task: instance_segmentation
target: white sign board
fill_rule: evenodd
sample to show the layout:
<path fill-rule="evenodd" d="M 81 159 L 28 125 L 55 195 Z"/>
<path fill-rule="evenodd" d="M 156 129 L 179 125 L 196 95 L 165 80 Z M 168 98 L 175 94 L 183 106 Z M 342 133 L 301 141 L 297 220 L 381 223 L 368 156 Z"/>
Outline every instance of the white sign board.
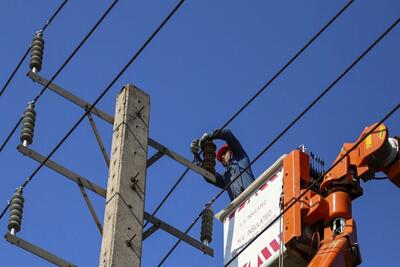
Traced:
<path fill-rule="evenodd" d="M 280 169 L 268 178 L 244 201 L 237 206 L 229 215 L 224 218 L 224 265 L 234 257 L 247 244 L 279 215 L 280 211 L 280 200 L 282 192 L 283 180 L 283 170 Z M 281 228 L 283 221 L 283 216 L 273 224 L 251 244 L 228 266 L 233 267 L 249 267 L 268 266 L 277 261 L 280 254 L 284 255 L 286 248 L 282 245 L 280 237 Z"/>

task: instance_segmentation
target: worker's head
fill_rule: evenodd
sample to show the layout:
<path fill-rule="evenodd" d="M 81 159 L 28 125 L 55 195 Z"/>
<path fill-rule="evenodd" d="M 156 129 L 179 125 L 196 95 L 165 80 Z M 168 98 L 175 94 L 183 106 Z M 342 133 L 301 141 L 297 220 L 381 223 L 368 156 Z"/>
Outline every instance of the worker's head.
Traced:
<path fill-rule="evenodd" d="M 220 148 L 217 153 L 217 157 L 216 157 L 219 162 L 220 162 L 225 166 L 226 166 L 228 162 L 232 159 L 233 154 L 231 148 L 226 144 L 221 147 Z"/>

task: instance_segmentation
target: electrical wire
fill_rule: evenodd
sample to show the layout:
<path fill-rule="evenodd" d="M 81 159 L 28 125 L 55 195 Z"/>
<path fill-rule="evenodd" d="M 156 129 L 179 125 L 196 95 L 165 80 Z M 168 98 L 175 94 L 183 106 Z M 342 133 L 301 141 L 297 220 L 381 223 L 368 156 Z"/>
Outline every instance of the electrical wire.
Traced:
<path fill-rule="evenodd" d="M 161 261 L 157 266 L 158 267 L 160 267 L 171 254 L 179 244 L 181 240 L 182 239 L 179 239 L 170 250 L 164 257 Z M 203 212 L 201 212 L 197 217 L 190 225 L 185 231 L 184 233 L 187 234 L 193 227 L 197 222 L 202 215 Z"/>
<path fill-rule="evenodd" d="M 282 73 L 313 43 L 332 23 L 356 0 L 350 0 L 347 4 L 342 7 L 317 33 L 286 63 L 267 83 L 265 83 L 263 87 L 239 109 L 222 127 L 218 129 L 216 133 L 221 131 L 229 125 L 238 115 L 258 97 L 277 77 Z M 177 184 L 175 184 L 167 194 L 169 196 L 175 188 L 176 188 Z M 178 180 L 178 184 L 183 179 L 182 175 Z M 147 222 L 145 226 L 148 224 Z"/>
<path fill-rule="evenodd" d="M 185 170 L 177 180 L 170 190 L 168 192 L 164 197 L 157 207 L 156 208 L 152 213 L 152 216 L 154 216 L 166 201 L 175 189 L 183 179 L 188 172 L 189 170 L 189 168 L 186 168 Z M 149 224 L 148 220 L 143 227 L 144 228 Z"/>
<path fill-rule="evenodd" d="M 211 201 L 212 203 L 221 196 L 223 192 L 227 190 L 232 183 L 234 182 L 264 154 L 268 150 L 294 125 L 315 105 L 318 101 L 332 89 L 342 78 L 372 50 L 388 33 L 395 28 L 400 21 L 400 19 L 398 19 L 387 29 L 360 55 L 329 85 L 326 89 L 305 108 L 286 128 L 269 144 L 262 150 L 238 176 L 233 180 L 225 186 L 225 188 L 220 191 Z"/>
<path fill-rule="evenodd" d="M 371 134 L 384 122 L 391 116 L 400 108 L 400 104 L 397 104 L 394 108 L 387 113 L 374 127 L 359 140 L 352 146 L 350 150 L 346 151 L 346 153 L 337 160 L 335 162 L 329 169 L 322 174 L 307 187 L 307 189 L 296 198 L 276 217 L 259 233 L 254 237 L 234 256 L 223 266 L 225 267 L 227 266 L 235 259 L 246 249 L 260 236 L 270 227 L 281 217 L 296 203 L 309 191 L 318 183 L 322 181 L 323 177 L 331 171 L 335 167 L 344 159 L 356 148 Z"/>
<path fill-rule="evenodd" d="M 235 179 L 231 180 L 209 203 L 211 204 L 215 202 L 229 187 L 233 183 L 265 153 L 267 151 L 295 124 L 319 101 L 322 97 L 332 89 L 334 85 L 335 85 L 366 55 L 399 23 L 400 19 L 398 19 L 387 29 L 359 56 L 333 81 L 330 85 L 301 112 L 281 133 L 276 136 L 274 140 L 270 143 L 251 161 L 249 165 L 240 172 Z M 194 221 L 190 227 L 191 227 L 201 218 L 201 212 Z M 168 252 L 168 256 L 180 242 L 180 240 L 178 240 L 172 249 Z M 165 262 L 165 258 L 161 261 Z"/>
<path fill-rule="evenodd" d="M 129 67 L 150 43 L 158 33 L 170 19 L 177 11 L 181 5 L 186 1 L 184 0 L 180 0 L 178 4 L 174 8 L 156 29 L 139 49 L 124 66 L 120 71 L 110 83 L 102 92 L 88 109 L 84 113 L 81 117 L 66 134 L 52 150 L 48 155 L 24 182 L 20 187 L 25 188 L 34 177 L 50 158 L 67 139 L 74 131 L 85 118 L 92 110 L 97 104 L 106 94 Z M 0 220 L 4 215 L 10 205 L 9 203 L 4 209 L 0 215 Z M 117 0 L 112 4 L 114 5 L 118 0 Z"/>
<path fill-rule="evenodd" d="M 231 122 L 259 96 L 275 79 L 279 77 L 281 73 L 283 73 L 309 46 L 329 27 L 347 8 L 356 0 L 350 0 L 346 5 L 342 7 L 342 9 L 333 16 L 310 40 L 285 64 L 272 78 L 261 87 L 257 93 L 246 102 L 229 120 L 228 118 L 227 122 L 218 130 L 221 131 L 228 126 Z"/>
<path fill-rule="evenodd" d="M 3 86 L 1 91 L 0 92 L 0 97 L 3 94 L 12 80 L 22 64 L 30 52 L 31 46 L 29 45 L 27 49 L 23 55 L 14 69 L 12 73 L 9 77 L 6 82 Z M 46 21 L 45 25 L 40 30 L 44 32 L 51 23 L 63 8 L 68 1 L 69 0 L 64 0 L 62 3 L 53 14 L 50 18 L 50 19 Z"/>
<path fill-rule="evenodd" d="M 83 45 L 97 28 L 113 8 L 119 0 L 114 0 L 112 4 L 110 5 L 106 11 L 100 18 L 78 45 L 66 60 L 48 82 L 41 90 L 36 96 L 33 101 L 35 104 L 47 89 L 48 87 L 60 73 L 70 61 L 73 58 Z M 0 148 L 0 154 L 9 141 L 22 121 L 23 117 L 22 114 L 19 119 L 9 134 L 6 139 L 2 144 Z"/>

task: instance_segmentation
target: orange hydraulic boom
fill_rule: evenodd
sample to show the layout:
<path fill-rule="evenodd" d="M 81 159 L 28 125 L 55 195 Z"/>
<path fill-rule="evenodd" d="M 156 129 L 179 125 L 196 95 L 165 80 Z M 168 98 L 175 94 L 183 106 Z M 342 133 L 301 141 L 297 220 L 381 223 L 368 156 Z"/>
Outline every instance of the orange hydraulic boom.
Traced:
<path fill-rule="evenodd" d="M 285 208 L 293 204 L 284 215 L 283 224 L 283 242 L 292 256 L 300 257 L 307 261 L 309 267 L 324 266 L 355 266 L 361 263 L 361 255 L 357 240 L 356 225 L 352 215 L 352 201 L 362 195 L 363 191 L 360 185 L 360 179 L 367 181 L 375 177 L 376 172 L 384 172 L 394 184 L 400 187 L 400 154 L 399 149 L 400 137 L 389 137 L 388 130 L 384 124 L 375 124 L 366 128 L 356 142 L 344 144 L 340 153 L 329 171 L 318 186 L 304 194 L 298 202 L 292 203 L 305 192 L 307 187 L 317 178 L 310 175 L 309 155 L 303 151 L 297 150 L 290 153 L 284 160 L 284 195 L 283 204 Z M 372 133 L 368 134 L 373 128 L 376 128 Z"/>

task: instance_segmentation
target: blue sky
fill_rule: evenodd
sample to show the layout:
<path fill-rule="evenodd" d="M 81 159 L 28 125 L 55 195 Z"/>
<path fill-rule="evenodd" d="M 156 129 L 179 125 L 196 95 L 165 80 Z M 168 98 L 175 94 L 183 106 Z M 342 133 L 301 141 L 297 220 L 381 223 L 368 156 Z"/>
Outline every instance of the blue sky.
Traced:
<path fill-rule="evenodd" d="M 221 126 L 267 81 L 344 5 L 346 1 L 203 1 L 186 1 L 177 13 L 98 105 L 103 110 L 113 114 L 116 94 L 124 84 L 133 83 L 151 96 L 150 137 L 190 159 L 189 144 L 192 139 Z M 400 3 L 396 1 L 358 0 L 236 119 L 228 126 L 239 138 L 252 159 L 400 15 Z M 256 177 L 280 156 L 303 144 L 330 164 L 336 157 L 343 143 L 355 141 L 365 127 L 379 120 L 392 108 L 399 103 L 400 29 L 396 27 L 302 119 L 253 165 Z M 175 1 L 158 0 L 144 1 L 121 1 L 54 82 L 92 103 L 175 5 Z M 22 230 L 20 236 L 80 266 L 97 266 L 101 239 L 76 185 L 50 170 L 43 168 L 25 190 L 25 206 Z M 394 266 L 398 260 L 397 241 L 400 237 L 398 208 L 399 190 L 387 180 L 363 183 L 364 195 L 353 202 L 353 214 L 356 221 L 364 266 Z M 62 1 L 15 1 L 0 2 L 2 58 L 0 62 L 0 81 L 3 85 L 32 38 Z M 71 0 L 45 32 L 45 55 L 41 75 L 49 79 L 60 66 L 112 1 L 75 1 Z M 47 155 L 84 112 L 48 90 L 37 104 L 37 125 L 32 149 Z M 108 170 L 86 119 L 54 156 L 54 160 L 105 187 Z M 219 191 L 190 171 L 157 216 L 184 231 L 202 208 Z M 0 99 L 0 141 L 4 140 L 26 106 L 42 87 L 25 77 L 29 65 L 26 61 L 5 93 Z M 0 203 L 2 209 L 13 192 L 38 165 L 15 150 L 20 138 L 17 133 L 0 155 L 1 180 Z M 147 175 L 146 210 L 151 213 L 185 168 L 165 156 L 149 169 Z M 184 244 L 179 245 L 163 266 L 222 266 L 222 224 L 215 221 L 213 246 L 216 256 L 211 258 Z M 159 230 L 143 243 L 143 266 L 156 266 L 177 239 Z M 0 244 L 1 266 L 51 266 L 42 260 L 2 240 Z M 107 149 L 111 147 L 111 126 L 95 117 Z M 400 134 L 398 111 L 386 123 L 392 136 Z M 89 192 L 99 216 L 103 216 L 104 200 Z M 214 204 L 214 211 L 218 211 L 227 205 L 229 200 L 226 194 Z M 0 220 L 0 232 L 6 233 L 7 218 Z M 199 237 L 199 224 L 189 234 Z"/>

